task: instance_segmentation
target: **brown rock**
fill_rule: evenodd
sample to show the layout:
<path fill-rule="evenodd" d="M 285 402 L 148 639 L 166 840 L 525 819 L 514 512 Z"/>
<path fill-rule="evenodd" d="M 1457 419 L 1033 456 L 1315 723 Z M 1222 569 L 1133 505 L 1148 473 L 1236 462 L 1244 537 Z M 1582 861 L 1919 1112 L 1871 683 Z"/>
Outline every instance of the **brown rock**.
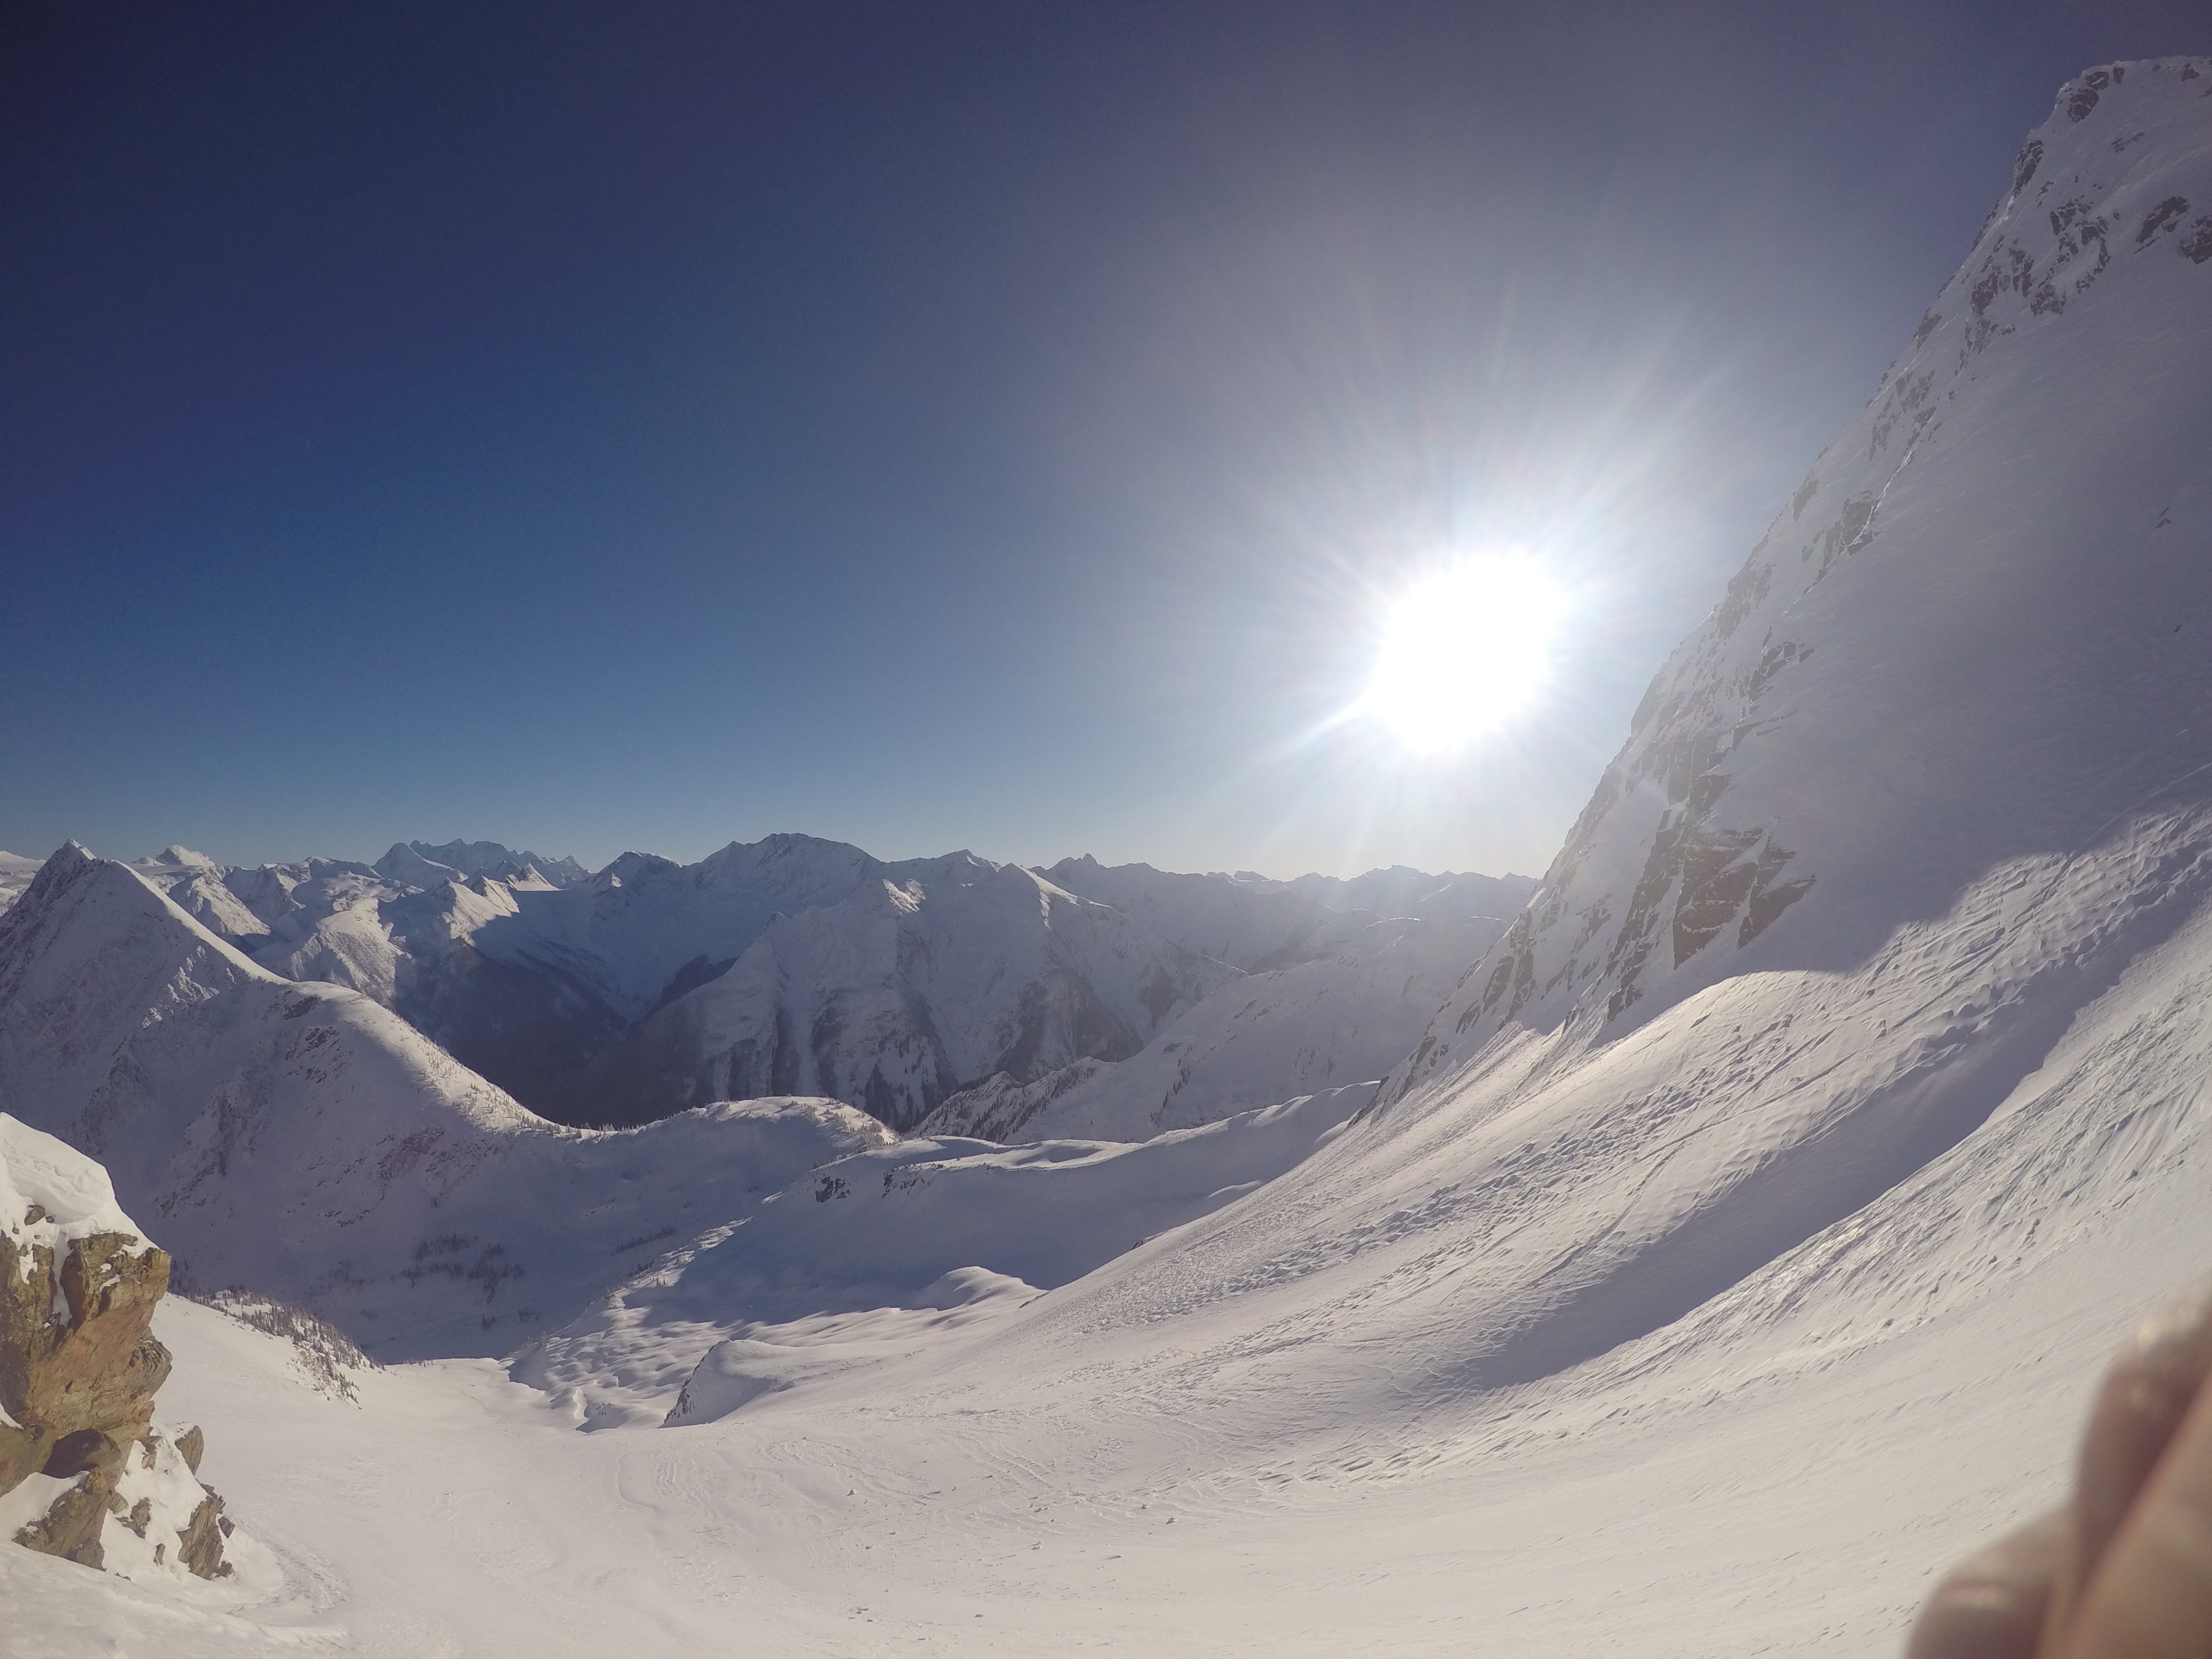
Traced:
<path fill-rule="evenodd" d="M 144 1500 L 127 1509 L 116 1491 L 132 1444 L 140 1444 L 144 1466 L 152 1467 L 155 1448 L 149 1431 L 155 1394 L 169 1374 L 170 1355 L 149 1332 L 154 1309 L 167 1286 L 171 1262 L 167 1254 L 130 1234 L 100 1233 L 75 1239 L 58 1266 L 50 1246 L 23 1246 L 0 1232 L 0 1405 L 12 1423 L 0 1423 L 0 1493 L 13 1489 L 33 1471 L 69 1481 L 40 1519 L 17 1530 L 17 1544 L 96 1568 L 104 1565 L 101 1528 L 111 1511 L 142 1537 L 151 1522 L 151 1504 Z M 179 1534 L 179 1559 L 204 1578 L 223 1574 L 222 1501 L 210 1493 Z M 180 1450 L 196 1472 L 205 1439 L 196 1428 L 181 1437 Z"/>
<path fill-rule="evenodd" d="M 179 1530 L 179 1559 L 196 1575 L 209 1580 L 223 1575 L 228 1570 L 222 1559 L 223 1539 L 226 1528 L 222 1515 L 222 1499 L 210 1490 L 194 1512 L 186 1528 Z"/>
<path fill-rule="evenodd" d="M 41 1518 L 17 1530 L 14 1540 L 25 1547 L 98 1569 L 104 1565 L 104 1553 L 99 1537 L 113 1491 L 96 1471 L 87 1471 L 68 1489 L 57 1496 Z"/>
<path fill-rule="evenodd" d="M 135 1438 L 150 1419 L 153 1395 L 169 1373 L 168 1352 L 149 1334 L 154 1307 L 167 1287 L 170 1265 L 167 1254 L 133 1236 L 105 1232 L 75 1240 L 58 1273 L 67 1316 L 57 1319 L 52 1293 L 57 1277 L 51 1249 L 33 1245 L 27 1273 L 14 1240 L 0 1234 L 0 1406 L 17 1422 L 55 1441 L 85 1429 L 100 1429 L 119 1441 Z M 0 1491 L 14 1486 L 28 1469 L 5 1476 L 15 1460 L 0 1447 Z"/>
<path fill-rule="evenodd" d="M 204 1436 L 201 1426 L 194 1425 L 178 1436 L 174 1442 L 175 1448 L 190 1470 L 196 1475 L 204 1453 Z"/>
<path fill-rule="evenodd" d="M 14 1489 L 26 1475 L 40 1470 L 48 1454 L 48 1436 L 37 1424 L 13 1427 L 0 1424 L 0 1493 Z"/>
<path fill-rule="evenodd" d="M 77 1240 L 61 1267 L 60 1283 L 70 1310 L 69 1324 L 27 1402 L 32 1417 L 60 1432 L 82 1426 L 112 1428 L 132 1423 L 143 1429 L 151 1414 L 153 1395 L 167 1376 L 172 1361 L 167 1349 L 149 1334 L 155 1306 L 167 1289 L 171 1265 L 167 1254 L 129 1234 L 95 1234 Z"/>

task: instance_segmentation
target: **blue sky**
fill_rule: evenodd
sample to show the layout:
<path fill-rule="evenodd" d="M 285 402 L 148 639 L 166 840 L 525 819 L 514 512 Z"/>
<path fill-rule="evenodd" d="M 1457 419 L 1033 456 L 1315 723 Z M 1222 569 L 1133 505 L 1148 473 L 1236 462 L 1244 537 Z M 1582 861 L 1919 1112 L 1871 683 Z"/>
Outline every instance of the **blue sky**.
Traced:
<path fill-rule="evenodd" d="M 1967 243 L 2060 80 L 2100 60 L 2212 48 L 2212 27 L 2187 5 L 1170 3 L 685 5 L 13 7 L 0 30 L 0 848 L 41 854 L 67 836 L 126 856 L 180 841 L 229 860 L 375 854 L 395 838 L 489 837 L 598 863 L 629 847 L 684 857 L 782 829 L 852 840 L 887 858 L 968 848 L 1027 863 L 1082 851 L 1176 867 L 1351 872 L 1381 863 L 1540 872 L 1667 651 L 1701 616 L 1829 434 L 1860 405 Z M 1380 607 L 1439 558 L 1506 544 L 1528 549 L 1577 597 L 1548 687 L 1516 725 L 1444 762 L 1404 757 L 1369 721 L 1330 722 L 1359 689 Z"/>

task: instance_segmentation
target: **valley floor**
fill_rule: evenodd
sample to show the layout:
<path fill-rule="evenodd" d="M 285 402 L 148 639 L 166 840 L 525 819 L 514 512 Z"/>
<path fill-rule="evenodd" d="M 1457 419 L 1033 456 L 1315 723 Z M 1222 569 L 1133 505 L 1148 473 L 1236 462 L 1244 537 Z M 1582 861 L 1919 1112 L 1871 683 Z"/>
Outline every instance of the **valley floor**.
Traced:
<path fill-rule="evenodd" d="M 178 1357 L 163 1414 L 208 1427 L 206 1474 L 240 1518 L 236 1578 L 184 1597 L 17 1551 L 0 1552 L 0 1595 L 12 1627 L 51 1656 L 329 1650 L 397 1656 L 549 1656 L 645 1651 L 852 1656 L 927 1653 L 1688 1655 L 1893 1653 L 1933 1570 L 1977 1539 L 2056 1496 L 2078 1419 L 2105 1352 L 2194 1255 L 2191 1206 L 2158 1200 L 2123 1207 L 2111 1227 L 1984 1281 L 1942 1316 L 1874 1340 L 1823 1340 L 1820 1299 L 1731 1337 L 1725 1317 L 1688 1322 L 1546 1383 L 1353 1425 L 1318 1390 L 1304 1422 L 1286 1425 L 1278 1401 L 1189 1414 L 1148 1386 L 1164 1376 L 1156 1338 L 1107 1339 L 1073 1372 L 1002 1364 L 1007 1331 L 1042 1304 L 950 1329 L 921 1352 L 759 1399 L 717 1423 L 591 1432 L 491 1362 L 438 1362 L 361 1376 L 356 1405 L 307 1387 L 285 1345 L 192 1304 L 166 1304 L 159 1330 Z"/>

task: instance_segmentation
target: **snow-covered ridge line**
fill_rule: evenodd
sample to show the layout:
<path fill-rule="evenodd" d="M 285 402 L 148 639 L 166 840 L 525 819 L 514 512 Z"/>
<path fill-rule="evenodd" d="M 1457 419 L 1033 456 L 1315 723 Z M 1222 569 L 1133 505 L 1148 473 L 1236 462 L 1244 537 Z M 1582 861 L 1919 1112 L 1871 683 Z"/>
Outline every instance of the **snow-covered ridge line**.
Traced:
<path fill-rule="evenodd" d="M 327 1316 L 379 1357 L 504 1350 L 621 1279 L 637 1237 L 714 1226 L 819 1161 L 890 1139 L 883 1125 L 833 1101 L 769 1100 L 691 1110 L 640 1131 L 586 1132 L 548 1123 L 462 1066 L 371 999 L 329 985 L 293 983 L 259 968 L 199 925 L 131 869 L 67 847 L 0 922 L 0 1093 L 20 1119 L 101 1160 L 131 1210 L 156 1218 L 187 1286 L 207 1291 L 241 1284 Z"/>
<path fill-rule="evenodd" d="M 578 1125 L 637 1123 L 718 1098 L 806 1092 L 844 1100 L 898 1127 L 969 1128 L 983 1122 L 969 1091 L 1064 1092 L 1070 1067 L 1122 1066 L 1128 1073 L 1048 1132 L 1140 1136 L 1380 1073 L 1402 1054 L 1456 977 L 1491 942 L 1531 884 L 1523 879 L 1378 870 L 1349 882 L 1185 875 L 1069 859 L 1048 872 L 995 865 L 967 854 L 887 864 L 848 845 L 780 835 L 727 848 L 692 866 L 629 853 L 587 878 L 493 843 L 400 843 L 374 866 L 326 860 L 231 870 L 179 846 L 131 866 L 184 911 L 261 966 L 291 980 L 330 981 L 367 994 L 543 1115 Z M 1329 1035 L 1302 1044 L 1284 1036 L 1293 1005 L 1332 1009 Z M 1245 974 L 1292 975 L 1284 985 L 1238 986 Z M 1277 1036 L 1249 1041 L 1263 1004 Z M 1000 1133 L 1030 1133 L 1001 1111 Z"/>

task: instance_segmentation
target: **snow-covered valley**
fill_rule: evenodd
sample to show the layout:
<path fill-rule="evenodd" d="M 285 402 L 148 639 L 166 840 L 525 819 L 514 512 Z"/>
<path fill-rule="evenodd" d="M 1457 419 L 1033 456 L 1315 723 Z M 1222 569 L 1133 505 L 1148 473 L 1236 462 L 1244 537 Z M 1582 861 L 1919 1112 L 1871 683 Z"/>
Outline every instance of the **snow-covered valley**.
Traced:
<path fill-rule="evenodd" d="M 0 1547 L 0 1651 L 587 1655 L 617 1648 L 801 1654 L 1888 1654 L 1942 1565 L 2057 1496 L 2099 1364 L 2130 1322 L 2212 1267 L 2212 59 L 2095 70 L 2064 88 L 1969 256 L 1863 415 L 1826 450 L 1704 625 L 1676 651 L 1541 884 L 1385 872 L 1338 885 L 950 857 L 887 865 L 841 844 L 777 836 L 687 866 L 630 855 L 598 873 L 483 843 L 398 847 L 377 864 L 223 871 L 179 849 L 133 867 L 64 848 L 0 917 L 0 1109 L 102 1160 L 121 1200 L 201 1293 L 235 1281 L 314 1309 L 379 1355 L 335 1387 L 281 1336 L 173 1297 L 154 1326 L 176 1358 L 161 1409 L 208 1430 L 206 1474 L 239 1522 L 229 1578 L 143 1583 Z M 534 1114 L 469 1052 L 536 1051 L 552 1029 L 586 1035 L 545 1061 L 629 1102 L 571 1127 Z"/>

